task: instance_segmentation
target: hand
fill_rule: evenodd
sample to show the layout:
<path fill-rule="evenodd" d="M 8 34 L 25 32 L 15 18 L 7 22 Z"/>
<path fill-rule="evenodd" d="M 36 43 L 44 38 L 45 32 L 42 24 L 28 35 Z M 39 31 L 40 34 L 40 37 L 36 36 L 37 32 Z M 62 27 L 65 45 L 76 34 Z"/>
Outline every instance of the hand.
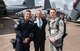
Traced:
<path fill-rule="evenodd" d="M 52 43 L 56 42 L 55 41 L 54 37 L 49 37 L 50 42 Z"/>
<path fill-rule="evenodd" d="M 24 44 L 25 42 L 25 44 L 29 42 L 29 40 L 28 42 L 29 38 L 25 38 L 23 41 Z"/>

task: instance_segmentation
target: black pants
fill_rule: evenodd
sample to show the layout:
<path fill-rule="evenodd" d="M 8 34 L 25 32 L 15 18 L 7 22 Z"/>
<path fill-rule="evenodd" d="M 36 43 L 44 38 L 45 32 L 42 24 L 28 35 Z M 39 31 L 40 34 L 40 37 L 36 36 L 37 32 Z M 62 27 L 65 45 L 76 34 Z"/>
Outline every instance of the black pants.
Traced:
<path fill-rule="evenodd" d="M 40 48 L 40 51 L 45 51 L 45 41 L 40 43 L 41 42 L 35 42 L 34 40 L 34 43 L 35 51 L 39 51 Z"/>
<path fill-rule="evenodd" d="M 30 48 L 29 50 L 30 46 L 30 43 L 27 44 L 19 43 L 17 44 L 16 45 L 15 51 L 30 51 Z"/>

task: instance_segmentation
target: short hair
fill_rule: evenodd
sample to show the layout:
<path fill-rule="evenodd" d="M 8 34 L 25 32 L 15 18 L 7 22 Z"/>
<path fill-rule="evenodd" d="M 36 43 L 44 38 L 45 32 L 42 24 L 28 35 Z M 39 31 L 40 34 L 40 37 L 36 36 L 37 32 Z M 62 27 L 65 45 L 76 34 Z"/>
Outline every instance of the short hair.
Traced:
<path fill-rule="evenodd" d="M 38 11 L 42 13 L 42 11 L 41 10 L 37 10 L 36 13 L 38 12 Z"/>
<path fill-rule="evenodd" d="M 50 10 L 55 10 L 53 11 L 57 12 L 56 9 L 52 8 L 49 10 L 49 14 L 50 12 Z"/>
<path fill-rule="evenodd" d="M 31 14 L 31 11 L 27 9 L 23 11 L 23 16 L 26 12 L 30 12 Z"/>
<path fill-rule="evenodd" d="M 25 12 L 32 12 L 30 10 L 26 9 Z"/>

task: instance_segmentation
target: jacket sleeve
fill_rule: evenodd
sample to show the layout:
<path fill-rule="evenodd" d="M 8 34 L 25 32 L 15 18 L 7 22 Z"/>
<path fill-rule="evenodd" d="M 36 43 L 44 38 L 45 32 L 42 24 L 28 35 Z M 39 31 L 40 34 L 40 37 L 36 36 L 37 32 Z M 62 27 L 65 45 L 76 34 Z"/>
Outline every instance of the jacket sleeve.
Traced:
<path fill-rule="evenodd" d="M 59 22 L 59 28 L 58 33 L 55 37 L 55 40 L 57 40 L 63 36 L 64 32 L 64 23 L 61 19 Z"/>
<path fill-rule="evenodd" d="M 47 37 L 51 36 L 50 27 L 50 20 L 47 20 L 47 24 L 46 29 L 47 33 L 46 31 L 47 34 Z"/>
<path fill-rule="evenodd" d="M 34 29 L 33 25 L 31 25 L 29 37 L 30 40 L 33 40 L 34 36 Z"/>
<path fill-rule="evenodd" d="M 20 27 L 20 20 L 16 22 L 14 26 L 15 31 L 16 35 L 17 38 L 22 39 L 22 37 Z"/>
<path fill-rule="evenodd" d="M 51 33 L 50 32 L 50 27 L 48 23 L 47 22 L 46 31 L 46 36 L 49 37 Z"/>

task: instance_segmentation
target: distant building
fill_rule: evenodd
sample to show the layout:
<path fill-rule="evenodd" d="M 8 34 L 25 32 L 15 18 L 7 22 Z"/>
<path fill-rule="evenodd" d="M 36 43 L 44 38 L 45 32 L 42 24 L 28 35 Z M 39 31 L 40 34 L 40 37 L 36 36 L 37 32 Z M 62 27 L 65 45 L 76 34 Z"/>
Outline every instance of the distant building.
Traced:
<path fill-rule="evenodd" d="M 56 9 L 56 5 L 54 1 L 51 5 L 52 8 Z"/>
<path fill-rule="evenodd" d="M 65 11 L 69 11 L 67 4 L 64 4 L 63 9 Z"/>

